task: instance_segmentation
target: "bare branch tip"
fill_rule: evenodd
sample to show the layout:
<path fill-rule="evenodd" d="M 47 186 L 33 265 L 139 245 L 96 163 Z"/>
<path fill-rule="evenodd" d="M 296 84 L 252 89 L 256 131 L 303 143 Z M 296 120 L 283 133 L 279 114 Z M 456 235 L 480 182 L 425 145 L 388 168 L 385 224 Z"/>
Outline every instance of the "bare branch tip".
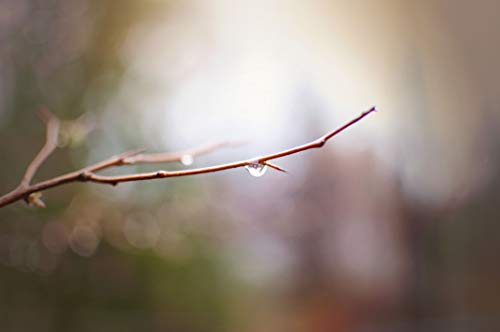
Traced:
<path fill-rule="evenodd" d="M 59 120 L 52 112 L 51 113 L 47 107 L 40 107 L 36 111 L 39 118 L 46 124 L 48 124 L 53 121 L 59 121 Z"/>
<path fill-rule="evenodd" d="M 136 155 L 142 153 L 146 151 L 146 148 L 139 148 L 137 149 L 131 150 L 126 152 L 122 155 L 127 156 L 128 156 L 128 157 Z"/>
<path fill-rule="evenodd" d="M 240 141 L 227 142 L 226 141 L 225 146 L 232 148 L 236 148 L 247 144 L 249 143 L 248 140 L 238 140 Z"/>

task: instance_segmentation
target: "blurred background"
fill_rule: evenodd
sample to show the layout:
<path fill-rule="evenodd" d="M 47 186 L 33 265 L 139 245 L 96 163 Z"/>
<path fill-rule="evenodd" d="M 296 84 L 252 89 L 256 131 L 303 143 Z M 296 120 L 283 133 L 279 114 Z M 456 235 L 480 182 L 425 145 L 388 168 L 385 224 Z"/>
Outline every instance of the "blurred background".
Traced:
<path fill-rule="evenodd" d="M 96 184 L 70 184 L 43 192 L 47 209 L 30 208 L 22 201 L 0 209 L 0 330 L 9 331 L 491 331 L 500 329 L 499 205 L 500 201 L 500 64 L 498 1 L 432 0 L 417 1 L 259 0 L 4 0 L 0 1 L 0 194 L 16 188 L 27 166 L 43 144 L 45 130 L 35 111 L 44 105 L 63 120 L 58 148 L 34 177 L 39 181 L 76 169 L 129 149 L 144 148 L 151 152 L 177 151 L 221 140 L 246 141 L 245 145 L 194 158 L 193 168 L 262 155 L 311 141 L 375 105 L 380 109 L 321 148 L 278 160 L 289 174 L 269 170 L 263 177 L 253 178 L 242 169 L 183 178 L 121 184 L 115 188 Z M 182 169 L 182 164 L 128 166 L 107 170 L 104 174 L 123 174 L 161 169 Z"/>

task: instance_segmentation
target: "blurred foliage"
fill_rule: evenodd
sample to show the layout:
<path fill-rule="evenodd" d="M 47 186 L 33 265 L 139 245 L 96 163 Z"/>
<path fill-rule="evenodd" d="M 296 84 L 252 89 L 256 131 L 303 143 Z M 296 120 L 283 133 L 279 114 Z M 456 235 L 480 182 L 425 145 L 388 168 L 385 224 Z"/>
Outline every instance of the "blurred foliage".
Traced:
<path fill-rule="evenodd" d="M 57 268 L 49 274 L 39 273 L 31 273 L 24 267 L 19 266 L 24 272 L 8 267 L 0 267 L 2 281 L 0 285 L 0 312 L 3 331 L 24 331 L 28 330 L 47 331 L 133 331 L 141 330 L 181 331 L 225 331 L 227 319 L 227 285 L 219 263 L 215 260 L 209 249 L 200 247 L 188 260 L 178 261 L 160 259 L 156 254 L 146 251 L 131 253 L 123 253 L 103 243 L 92 259 L 83 258 L 71 253 L 66 254 L 58 264 Z"/>
<path fill-rule="evenodd" d="M 99 223 L 101 219 L 125 220 L 131 212 L 128 208 L 120 215 L 108 216 L 125 207 L 115 203 L 104 209 L 99 198 L 80 200 L 82 211 L 68 214 L 67 210 L 78 189 L 67 186 L 60 191 L 45 210 L 28 210 L 20 204 L 0 211 L 0 261 L 0 318 L 2 331 L 212 331 L 225 331 L 228 319 L 227 275 L 203 237 L 195 236 L 186 241 L 190 252 L 182 258 L 165 258 L 152 250 L 115 247 L 100 241 L 103 231 Z M 7 92 L 0 109 L 0 122 L 3 138 L 0 142 L 1 170 L 0 192 L 5 192 L 13 188 L 27 165 L 41 146 L 44 129 L 34 111 L 43 105 L 63 119 L 75 119 L 79 121 L 63 123 L 61 141 L 68 143 L 68 148 L 58 149 L 37 174 L 36 180 L 81 167 L 86 161 L 87 144 L 81 144 L 87 133 L 86 125 L 93 125 L 87 113 L 98 113 L 116 89 L 123 75 L 124 66 L 120 58 L 121 48 L 131 30 L 145 20 L 154 20 L 158 12 L 168 13 L 170 2 L 152 0 L 138 1 L 134 0 L 16 1 L 2 2 L 0 18 L 0 65 L 5 75 L 2 79 Z M 123 221 L 115 231 L 121 235 Z"/>

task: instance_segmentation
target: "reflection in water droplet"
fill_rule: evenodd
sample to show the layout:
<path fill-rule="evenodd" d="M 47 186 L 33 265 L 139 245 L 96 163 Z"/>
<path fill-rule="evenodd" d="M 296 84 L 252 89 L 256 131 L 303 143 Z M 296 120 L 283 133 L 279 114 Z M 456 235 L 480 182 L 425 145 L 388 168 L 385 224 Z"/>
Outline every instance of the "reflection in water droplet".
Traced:
<path fill-rule="evenodd" d="M 258 162 L 253 162 L 245 166 L 245 167 L 249 173 L 251 175 L 255 177 L 259 177 L 265 174 L 267 170 L 267 165 L 262 164 Z"/>
<path fill-rule="evenodd" d="M 192 164 L 193 164 L 194 160 L 193 156 L 188 154 L 185 154 L 184 156 L 183 154 L 180 160 L 181 162 L 184 166 L 188 166 Z"/>

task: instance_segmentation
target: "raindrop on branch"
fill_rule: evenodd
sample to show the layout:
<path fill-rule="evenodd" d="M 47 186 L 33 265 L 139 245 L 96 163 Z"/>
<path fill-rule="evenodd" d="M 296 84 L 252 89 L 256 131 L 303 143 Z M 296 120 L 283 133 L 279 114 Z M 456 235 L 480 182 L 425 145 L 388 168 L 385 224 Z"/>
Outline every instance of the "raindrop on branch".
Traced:
<path fill-rule="evenodd" d="M 255 162 L 253 162 L 245 166 L 246 170 L 248 171 L 250 175 L 255 177 L 259 177 L 263 176 L 266 172 L 268 167 L 267 166 L 267 165 L 260 163 L 257 161 Z"/>
<path fill-rule="evenodd" d="M 188 154 L 184 154 L 186 155 L 182 155 L 180 159 L 181 163 L 185 166 L 189 166 L 193 164 L 194 160 L 193 156 Z"/>

